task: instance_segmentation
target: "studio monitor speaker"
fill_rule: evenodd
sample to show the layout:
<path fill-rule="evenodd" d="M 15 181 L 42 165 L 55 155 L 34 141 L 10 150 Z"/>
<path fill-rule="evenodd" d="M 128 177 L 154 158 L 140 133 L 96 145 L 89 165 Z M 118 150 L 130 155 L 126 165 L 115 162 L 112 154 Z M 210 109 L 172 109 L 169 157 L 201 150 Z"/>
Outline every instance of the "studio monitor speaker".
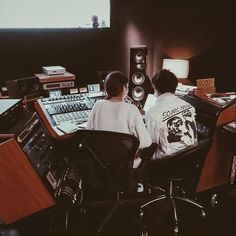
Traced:
<path fill-rule="evenodd" d="M 105 89 L 104 86 L 105 81 L 108 74 L 112 72 L 111 70 L 109 71 L 100 71 L 96 72 L 98 73 L 98 81 L 100 85 L 101 90 L 103 91 Z"/>
<path fill-rule="evenodd" d="M 148 93 L 153 93 L 153 89 L 151 85 L 150 81 L 146 74 L 147 60 L 148 49 L 147 46 L 138 46 L 134 47 L 130 47 L 130 68 L 129 89 L 129 94 L 128 94 L 135 102 L 139 103 L 143 106 L 146 100 Z"/>

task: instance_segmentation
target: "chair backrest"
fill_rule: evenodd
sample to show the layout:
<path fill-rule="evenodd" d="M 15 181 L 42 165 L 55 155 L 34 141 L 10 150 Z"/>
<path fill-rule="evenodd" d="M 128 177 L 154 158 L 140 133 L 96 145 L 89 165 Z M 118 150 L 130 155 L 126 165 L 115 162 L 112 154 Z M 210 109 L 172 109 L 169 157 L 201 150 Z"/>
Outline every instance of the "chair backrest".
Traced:
<path fill-rule="evenodd" d="M 132 182 L 131 178 L 133 169 L 132 167 L 134 158 L 139 146 L 139 140 L 134 136 L 129 134 L 113 132 L 109 131 L 89 130 L 79 130 L 76 134 L 76 140 L 77 146 L 82 156 L 84 163 L 82 172 L 84 179 L 85 188 L 95 189 L 102 188 L 106 191 L 120 192 L 121 191 L 127 192 L 131 190 L 132 186 Z"/>
<path fill-rule="evenodd" d="M 192 193 L 196 191 L 196 189 L 200 176 L 206 157 L 212 143 L 212 138 L 205 138 L 207 139 L 200 140 L 197 146 L 191 147 L 175 154 L 176 155 L 166 157 L 162 159 L 155 161 L 150 164 L 150 171 L 151 179 L 155 179 L 160 177 L 160 176 L 164 179 L 169 179 L 173 178 L 178 179 L 185 179 L 185 185 Z"/>

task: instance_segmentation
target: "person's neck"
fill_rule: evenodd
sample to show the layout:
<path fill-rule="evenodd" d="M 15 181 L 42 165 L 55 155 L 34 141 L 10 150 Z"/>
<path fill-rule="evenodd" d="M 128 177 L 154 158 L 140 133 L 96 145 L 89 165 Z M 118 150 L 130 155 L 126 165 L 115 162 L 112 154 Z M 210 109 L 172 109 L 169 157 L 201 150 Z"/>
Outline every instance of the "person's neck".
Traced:
<path fill-rule="evenodd" d="M 115 97 L 111 97 L 110 100 L 114 102 L 120 102 L 124 100 L 125 99 L 121 96 L 113 96 Z"/>

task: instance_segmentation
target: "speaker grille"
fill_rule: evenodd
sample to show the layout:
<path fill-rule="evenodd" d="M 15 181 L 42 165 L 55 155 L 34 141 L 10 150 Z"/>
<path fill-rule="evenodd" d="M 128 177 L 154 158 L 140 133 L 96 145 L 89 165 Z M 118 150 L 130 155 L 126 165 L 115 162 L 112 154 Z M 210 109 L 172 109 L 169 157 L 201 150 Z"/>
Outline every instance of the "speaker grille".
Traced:
<path fill-rule="evenodd" d="M 147 58 L 148 50 L 147 46 L 143 45 L 138 46 L 130 48 L 130 76 L 129 85 L 130 89 L 128 94 L 134 101 L 138 102 L 141 106 L 144 105 L 146 97 L 150 90 L 149 88 L 149 84 L 150 82 L 146 74 L 147 62 Z"/>
<path fill-rule="evenodd" d="M 144 74 L 140 72 L 137 72 L 133 74 L 132 79 L 132 80 L 135 85 L 142 85 L 140 84 L 144 83 L 145 79 L 145 75 Z"/>
<path fill-rule="evenodd" d="M 133 88 L 131 92 L 132 94 L 132 98 L 136 101 L 141 101 L 143 100 L 145 96 L 145 92 L 143 87 L 139 86 L 137 86 Z"/>

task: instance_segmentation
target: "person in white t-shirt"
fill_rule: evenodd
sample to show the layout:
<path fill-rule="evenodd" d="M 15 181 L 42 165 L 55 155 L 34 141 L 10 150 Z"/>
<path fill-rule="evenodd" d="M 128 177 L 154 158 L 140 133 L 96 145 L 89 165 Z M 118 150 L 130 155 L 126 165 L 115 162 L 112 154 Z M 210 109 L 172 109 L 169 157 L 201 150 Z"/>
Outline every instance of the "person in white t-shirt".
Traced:
<path fill-rule="evenodd" d="M 135 136 L 139 139 L 140 143 L 139 150 L 151 146 L 151 139 L 148 133 L 143 120 L 141 113 L 135 105 L 124 102 L 128 92 L 128 77 L 119 71 L 113 71 L 107 75 L 105 82 L 105 89 L 107 93 L 106 99 L 97 100 L 92 109 L 89 116 L 87 127 L 87 129 L 104 130 L 118 132 L 131 134 Z M 141 162 L 140 157 L 136 157 L 134 161 L 134 168 L 137 168 Z"/>
<path fill-rule="evenodd" d="M 152 139 L 152 142 L 157 144 L 157 150 L 151 159 L 157 159 L 162 158 L 166 156 L 175 154 L 177 152 L 186 148 L 197 144 L 197 132 L 195 118 L 195 108 L 188 103 L 178 97 L 174 94 L 178 83 L 176 76 L 168 70 L 164 69 L 159 72 L 160 73 L 155 74 L 152 80 L 154 87 L 155 92 L 154 93 L 157 97 L 154 105 L 147 110 L 145 114 L 145 118 L 147 129 Z"/>

